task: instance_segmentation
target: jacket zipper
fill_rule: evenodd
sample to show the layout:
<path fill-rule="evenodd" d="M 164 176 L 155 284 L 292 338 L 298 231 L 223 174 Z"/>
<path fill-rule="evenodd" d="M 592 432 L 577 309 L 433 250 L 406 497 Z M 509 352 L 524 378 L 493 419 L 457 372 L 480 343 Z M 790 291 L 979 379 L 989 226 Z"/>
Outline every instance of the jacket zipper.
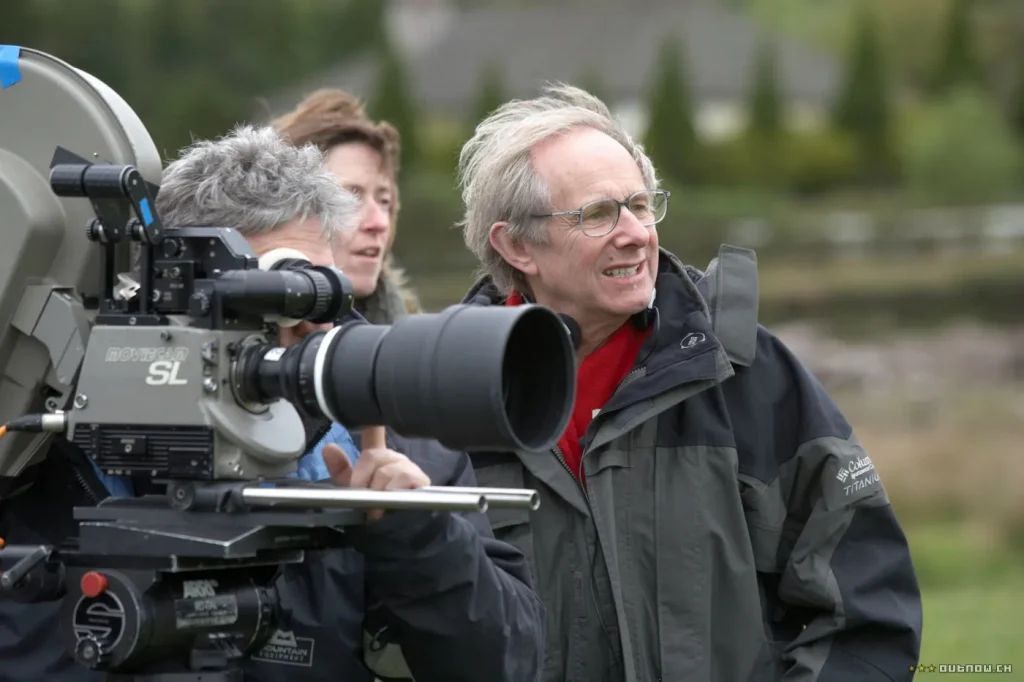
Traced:
<path fill-rule="evenodd" d="M 88 483 L 79 468 L 72 463 L 72 472 L 78 484 L 85 492 L 94 505 L 98 505 L 101 500 L 93 489 Z"/>
<path fill-rule="evenodd" d="M 582 482 L 584 470 L 585 451 L 581 452 L 579 472 L 574 473 L 568 465 L 560 448 L 557 444 L 552 451 L 564 468 L 576 482 L 587 503 L 589 509 L 591 502 L 587 489 Z M 612 397 L 624 386 L 633 380 L 640 374 L 646 370 L 646 366 L 642 366 L 633 369 L 621 380 L 613 392 Z"/>
<path fill-rule="evenodd" d="M 595 548 L 595 553 L 603 543 L 594 515 L 592 500 L 587 489 L 583 484 L 585 455 L 585 449 L 581 452 L 578 476 L 574 475 L 567 463 L 560 447 L 556 445 L 553 450 L 558 460 L 576 483 L 584 499 L 591 517 L 591 521 L 594 525 L 595 539 L 596 543 Z M 625 385 L 647 369 L 644 365 L 633 369 L 620 381 L 613 392 L 612 397 Z M 598 614 L 602 630 L 607 638 L 612 639 L 608 629 L 601 614 L 600 607 L 596 605 L 596 595 L 595 598 L 595 605 L 598 609 Z"/>
<path fill-rule="evenodd" d="M 640 366 L 632 370 L 622 379 L 613 392 L 612 397 L 620 389 L 632 381 L 639 374 L 646 371 L 646 366 Z"/>
<path fill-rule="evenodd" d="M 327 423 L 316 432 L 317 437 L 307 442 L 307 447 L 303 454 L 303 456 L 313 450 L 321 444 L 333 427 L 333 422 L 328 421 Z"/>
<path fill-rule="evenodd" d="M 92 463 L 86 455 L 69 441 L 66 441 L 67 448 L 60 447 L 56 450 L 61 455 L 60 457 L 69 467 L 77 485 L 84 491 L 93 505 L 98 505 L 104 498 L 99 495 L 96 486 L 90 484 L 83 471 L 83 467 L 93 467 Z M 105 487 L 103 480 L 96 474 L 95 479 L 100 487 Z"/>
<path fill-rule="evenodd" d="M 624 387 L 636 379 L 641 374 L 647 370 L 646 366 L 641 366 L 635 368 L 625 375 L 613 391 L 607 402 L 610 403 L 617 393 Z M 582 472 L 582 463 L 585 453 L 581 453 L 581 474 Z"/>
<path fill-rule="evenodd" d="M 585 498 L 589 508 L 590 500 L 586 489 L 582 484 L 581 480 L 583 475 L 582 455 L 581 457 L 580 470 L 578 476 L 571 470 L 566 461 L 560 446 L 556 445 L 552 451 L 569 475 L 574 479 Z"/>

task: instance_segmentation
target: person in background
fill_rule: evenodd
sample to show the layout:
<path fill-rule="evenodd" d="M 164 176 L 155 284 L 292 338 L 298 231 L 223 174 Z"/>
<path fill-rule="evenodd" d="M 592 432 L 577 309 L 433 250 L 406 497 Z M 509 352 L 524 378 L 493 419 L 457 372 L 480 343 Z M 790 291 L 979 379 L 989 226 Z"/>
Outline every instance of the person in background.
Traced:
<path fill-rule="evenodd" d="M 336 265 L 352 280 L 356 298 L 355 308 L 372 324 L 392 324 L 405 315 L 422 312 L 417 295 L 407 284 L 405 273 L 395 263 L 392 248 L 395 240 L 399 201 L 397 178 L 399 169 L 400 139 L 398 131 L 389 123 L 371 121 L 361 101 L 343 90 L 322 89 L 311 94 L 288 113 L 275 119 L 271 125 L 295 145 L 314 144 L 324 153 L 327 166 L 343 187 L 360 199 L 359 223 L 356 230 L 335 241 L 333 248 Z"/>
<path fill-rule="evenodd" d="M 471 453 L 480 485 L 537 489 L 543 500 L 537 512 L 490 514 L 496 536 L 524 551 L 548 614 L 544 682 L 771 682 L 891 682 L 911 679 L 920 652 L 922 625 L 921 598 L 908 544 L 873 463 L 839 408 L 819 382 L 778 338 L 758 323 L 756 258 L 749 250 L 725 246 L 705 272 L 688 265 L 659 245 L 657 225 L 667 216 L 670 194 L 661 188 L 651 161 L 600 100 L 578 88 L 555 84 L 535 99 L 510 101 L 482 121 L 461 152 L 458 176 L 465 206 L 464 239 L 485 273 L 465 298 L 506 307 L 534 301 L 572 318 L 576 326 L 578 371 L 575 410 L 558 447 L 549 452 Z"/>
<path fill-rule="evenodd" d="M 336 177 L 341 186 L 359 198 L 360 208 L 357 229 L 336 239 L 332 246 L 335 263 L 352 282 L 356 299 L 353 307 L 372 324 L 391 325 L 408 315 L 423 312 L 417 296 L 407 284 L 405 275 L 395 262 L 392 249 L 395 240 L 399 203 L 398 175 L 401 146 L 400 134 L 390 123 L 371 120 L 358 97 L 342 90 L 326 88 L 311 93 L 290 112 L 276 118 L 270 125 L 294 145 L 314 144 L 324 155 L 326 166 Z M 385 439 L 387 446 L 404 453 L 415 461 L 468 462 L 467 454 L 452 451 L 432 439 L 403 437 L 388 427 Z M 353 430 L 351 434 L 357 445 L 362 446 L 362 430 Z"/>

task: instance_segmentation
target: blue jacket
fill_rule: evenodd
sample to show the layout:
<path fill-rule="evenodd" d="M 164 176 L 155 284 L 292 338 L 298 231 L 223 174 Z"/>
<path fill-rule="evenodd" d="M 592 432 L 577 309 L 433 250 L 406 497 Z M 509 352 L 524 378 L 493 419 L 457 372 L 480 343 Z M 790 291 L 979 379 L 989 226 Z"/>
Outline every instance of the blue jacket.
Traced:
<path fill-rule="evenodd" d="M 352 548 L 311 553 L 303 563 L 286 567 L 276 585 L 280 596 L 281 627 L 245 667 L 245 682 L 293 681 L 370 682 L 379 680 L 528 682 L 537 679 L 543 658 L 543 608 L 532 589 L 530 573 L 523 555 L 511 546 L 495 540 L 485 517 L 480 513 L 402 512 L 362 527 L 346 529 Z M 100 477 L 82 453 L 63 440 L 57 440 L 26 493 L 0 504 L 0 535 L 9 543 L 54 543 L 75 532 L 71 507 L 94 504 L 106 494 L 129 495 L 131 490 L 124 480 Z M 104 677 L 80 666 L 71 659 L 58 638 L 58 603 L 24 604 L 0 600 L 0 681 L 100 682 Z M 388 445 L 412 458 L 437 485 L 477 485 L 467 456 L 425 441 L 408 442 L 394 437 Z M 337 426 L 300 461 L 297 475 L 314 481 L 329 478 L 321 453 L 324 444 L 335 441 L 354 458 L 358 453 L 347 430 Z"/>

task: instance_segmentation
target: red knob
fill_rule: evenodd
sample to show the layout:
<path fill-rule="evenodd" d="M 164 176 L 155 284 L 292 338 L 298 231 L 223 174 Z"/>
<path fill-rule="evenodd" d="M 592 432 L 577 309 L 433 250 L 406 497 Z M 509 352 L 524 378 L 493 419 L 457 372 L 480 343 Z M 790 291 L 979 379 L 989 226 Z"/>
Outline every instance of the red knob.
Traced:
<path fill-rule="evenodd" d="M 102 574 L 95 571 L 89 571 L 83 575 L 80 584 L 82 592 L 88 597 L 94 598 L 105 592 L 108 587 L 108 579 Z"/>

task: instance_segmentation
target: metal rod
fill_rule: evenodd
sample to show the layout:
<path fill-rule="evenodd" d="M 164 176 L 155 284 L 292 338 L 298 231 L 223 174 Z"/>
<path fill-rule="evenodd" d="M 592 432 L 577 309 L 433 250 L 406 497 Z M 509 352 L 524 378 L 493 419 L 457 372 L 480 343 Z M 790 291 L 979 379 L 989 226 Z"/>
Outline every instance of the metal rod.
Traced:
<path fill-rule="evenodd" d="M 453 492 L 426 492 L 422 490 L 391 490 L 385 491 L 345 488 L 305 488 L 297 487 L 265 488 L 256 487 L 243 489 L 243 502 L 251 504 L 268 503 L 280 506 L 305 507 L 328 507 L 386 509 L 411 509 L 453 511 L 487 511 L 488 502 L 485 496 L 468 492 L 454 492 L 462 489 L 453 488 Z"/>
<path fill-rule="evenodd" d="M 473 487 L 447 486 L 427 486 L 418 489 L 435 493 L 464 492 L 475 495 L 483 495 L 487 500 L 489 508 L 502 509 L 522 509 L 532 511 L 538 510 L 540 503 L 540 498 L 536 490 L 528 489 Z"/>

